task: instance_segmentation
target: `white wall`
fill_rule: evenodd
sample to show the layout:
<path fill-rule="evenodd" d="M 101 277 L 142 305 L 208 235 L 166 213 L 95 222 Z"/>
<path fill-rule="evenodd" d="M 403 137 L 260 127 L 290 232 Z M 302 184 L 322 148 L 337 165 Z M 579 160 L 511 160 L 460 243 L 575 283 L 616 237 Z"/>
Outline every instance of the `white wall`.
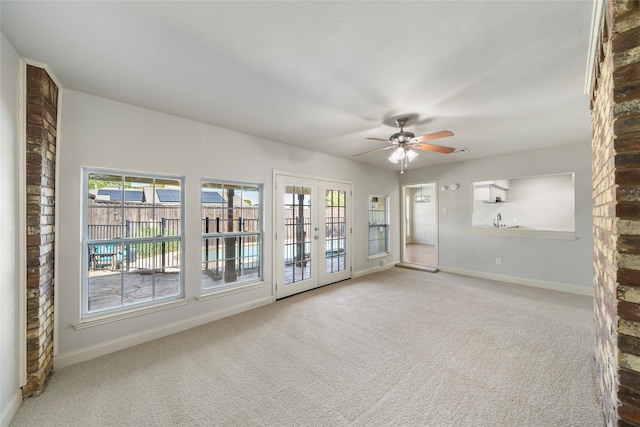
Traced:
<path fill-rule="evenodd" d="M 21 403 L 21 368 L 19 346 L 25 344 L 19 342 L 21 337 L 19 330 L 21 324 L 18 320 L 19 284 L 20 279 L 19 270 L 20 265 L 18 228 L 19 172 L 17 165 L 18 155 L 20 154 L 18 125 L 19 115 L 18 99 L 19 73 L 21 69 L 19 58 L 8 40 L 1 34 L 0 56 L 1 62 L 1 78 L 0 153 L 0 255 L 0 318 L 0 425 L 6 427 Z"/>
<path fill-rule="evenodd" d="M 59 156 L 57 236 L 56 331 L 57 352 L 53 366 L 59 367 L 196 325 L 226 315 L 272 301 L 273 256 L 272 175 L 274 169 L 353 182 L 353 263 L 354 275 L 380 268 L 380 259 L 367 261 L 368 247 L 367 198 L 369 194 L 389 194 L 392 218 L 399 223 L 399 189 L 397 172 L 384 170 L 263 139 L 65 89 L 62 97 L 62 128 L 58 151 Z M 200 181 L 202 177 L 263 183 L 265 207 L 264 218 L 265 232 L 264 287 L 202 302 L 191 300 L 188 305 L 76 331 L 72 325 L 80 320 L 81 262 L 81 216 L 82 204 L 81 171 L 83 166 L 173 174 L 185 176 L 185 255 L 184 264 L 186 298 L 196 297 L 200 290 Z M 390 264 L 399 260 L 399 227 L 391 227 L 391 255 L 385 260 Z"/>
<path fill-rule="evenodd" d="M 575 144 L 483 159 L 419 169 L 411 169 L 401 176 L 401 183 L 412 183 L 439 180 L 439 186 L 457 183 L 461 186 L 457 191 L 439 191 L 439 266 L 443 270 L 507 280 L 588 294 L 592 293 L 592 265 L 593 243 L 592 231 L 591 156 L 590 140 L 582 144 Z M 530 238 L 474 235 L 470 233 L 472 209 L 472 182 L 492 180 L 498 178 L 566 173 L 575 172 L 575 214 L 576 240 L 554 240 Z M 496 265 L 495 258 L 502 258 L 502 265 Z M 441 209 L 446 209 L 447 213 L 443 214 Z"/>

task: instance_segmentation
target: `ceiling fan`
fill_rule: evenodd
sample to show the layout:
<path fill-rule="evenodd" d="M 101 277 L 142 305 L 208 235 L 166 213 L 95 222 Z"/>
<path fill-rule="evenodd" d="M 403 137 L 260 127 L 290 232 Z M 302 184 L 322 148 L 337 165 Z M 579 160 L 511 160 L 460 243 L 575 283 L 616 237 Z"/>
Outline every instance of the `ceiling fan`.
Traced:
<path fill-rule="evenodd" d="M 416 137 L 413 133 L 404 131 L 404 127 L 408 121 L 410 117 L 404 117 L 394 120 L 399 128 L 400 126 L 400 131 L 392 135 L 389 139 L 375 138 L 365 138 L 371 140 L 387 142 L 393 145 L 367 151 L 353 156 L 353 157 L 383 150 L 394 149 L 389 159 L 392 163 L 396 163 L 400 162 L 401 168 L 400 174 L 404 173 L 404 169 L 408 167 L 408 163 L 417 157 L 418 153 L 413 150 L 419 150 L 432 151 L 447 154 L 454 152 L 455 148 L 429 144 L 425 144 L 424 142 L 441 138 L 453 136 L 452 132 L 444 130 Z"/>

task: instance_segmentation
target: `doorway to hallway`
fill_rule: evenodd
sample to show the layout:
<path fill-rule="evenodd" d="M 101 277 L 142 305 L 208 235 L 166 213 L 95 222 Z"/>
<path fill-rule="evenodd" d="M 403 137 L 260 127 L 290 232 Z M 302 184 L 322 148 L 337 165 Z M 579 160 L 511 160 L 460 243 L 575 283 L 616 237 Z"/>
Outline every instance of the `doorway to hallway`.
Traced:
<path fill-rule="evenodd" d="M 436 267 L 438 263 L 438 254 L 437 187 L 437 183 L 432 181 L 403 186 L 403 216 L 402 249 L 401 258 L 403 263 L 429 267 Z"/>

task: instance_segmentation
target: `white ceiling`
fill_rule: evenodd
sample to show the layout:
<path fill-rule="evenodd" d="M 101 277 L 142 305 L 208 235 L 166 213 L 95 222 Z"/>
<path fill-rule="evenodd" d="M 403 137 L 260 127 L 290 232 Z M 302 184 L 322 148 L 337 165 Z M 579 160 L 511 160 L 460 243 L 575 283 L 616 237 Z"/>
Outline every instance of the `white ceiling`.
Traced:
<path fill-rule="evenodd" d="M 0 1 L 1 29 L 22 57 L 48 65 L 64 87 L 345 158 L 386 145 L 364 137 L 388 138 L 394 132 L 393 119 L 406 114 L 414 117 L 406 129 L 419 135 L 445 129 L 456 135 L 433 143 L 471 150 L 467 153 L 447 155 L 422 151 L 410 168 L 472 159 L 542 147 L 591 141 L 589 98 L 584 89 L 593 1 L 375 1 L 91 2 Z M 356 157 L 360 161 L 387 168 L 399 168 L 387 161 L 389 150 Z"/>

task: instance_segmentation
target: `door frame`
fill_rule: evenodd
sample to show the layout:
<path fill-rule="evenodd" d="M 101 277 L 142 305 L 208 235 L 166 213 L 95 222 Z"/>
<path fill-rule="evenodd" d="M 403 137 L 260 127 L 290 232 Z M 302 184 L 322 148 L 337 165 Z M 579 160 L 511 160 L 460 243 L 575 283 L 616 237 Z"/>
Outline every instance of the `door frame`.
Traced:
<path fill-rule="evenodd" d="M 334 183 L 341 186 L 347 186 L 349 191 L 348 198 L 348 202 L 345 210 L 347 231 L 346 235 L 345 250 L 345 274 L 340 276 L 337 280 L 326 282 L 326 271 L 323 275 L 318 269 L 318 284 L 316 288 L 340 281 L 348 279 L 353 277 L 353 270 L 352 266 L 353 254 L 353 246 L 352 242 L 353 236 L 353 183 L 349 181 L 304 174 L 281 170 L 274 169 L 272 176 L 272 224 L 273 228 L 272 239 L 272 273 L 272 290 L 275 301 L 279 298 L 284 298 L 290 295 L 284 295 L 278 298 L 277 289 L 278 283 L 281 279 L 279 272 L 279 254 L 282 249 L 277 234 L 280 229 L 280 224 L 278 214 L 279 206 L 278 181 L 278 177 L 283 176 L 294 179 L 309 180 L 314 180 L 317 184 L 322 183 Z M 322 204 L 324 207 L 324 199 L 318 196 L 318 200 L 322 200 Z M 316 189 L 316 194 L 319 194 L 320 185 Z M 322 262 L 324 263 L 325 256 L 321 254 Z M 316 221 L 320 221 L 319 217 Z M 285 286 L 283 282 L 281 286 Z"/>
<path fill-rule="evenodd" d="M 408 195 L 408 188 L 415 188 L 421 185 L 434 184 L 434 205 L 435 237 L 435 261 L 434 265 L 420 265 L 426 267 L 437 267 L 439 263 L 439 186 L 437 180 L 430 180 L 426 181 L 422 181 L 402 184 L 401 197 L 401 246 L 400 250 L 401 254 L 400 258 L 402 263 L 409 263 L 406 258 L 407 228 L 412 226 L 406 223 L 407 212 L 406 211 L 406 199 Z M 411 221 L 414 221 L 415 216 L 412 212 L 411 217 Z"/>

